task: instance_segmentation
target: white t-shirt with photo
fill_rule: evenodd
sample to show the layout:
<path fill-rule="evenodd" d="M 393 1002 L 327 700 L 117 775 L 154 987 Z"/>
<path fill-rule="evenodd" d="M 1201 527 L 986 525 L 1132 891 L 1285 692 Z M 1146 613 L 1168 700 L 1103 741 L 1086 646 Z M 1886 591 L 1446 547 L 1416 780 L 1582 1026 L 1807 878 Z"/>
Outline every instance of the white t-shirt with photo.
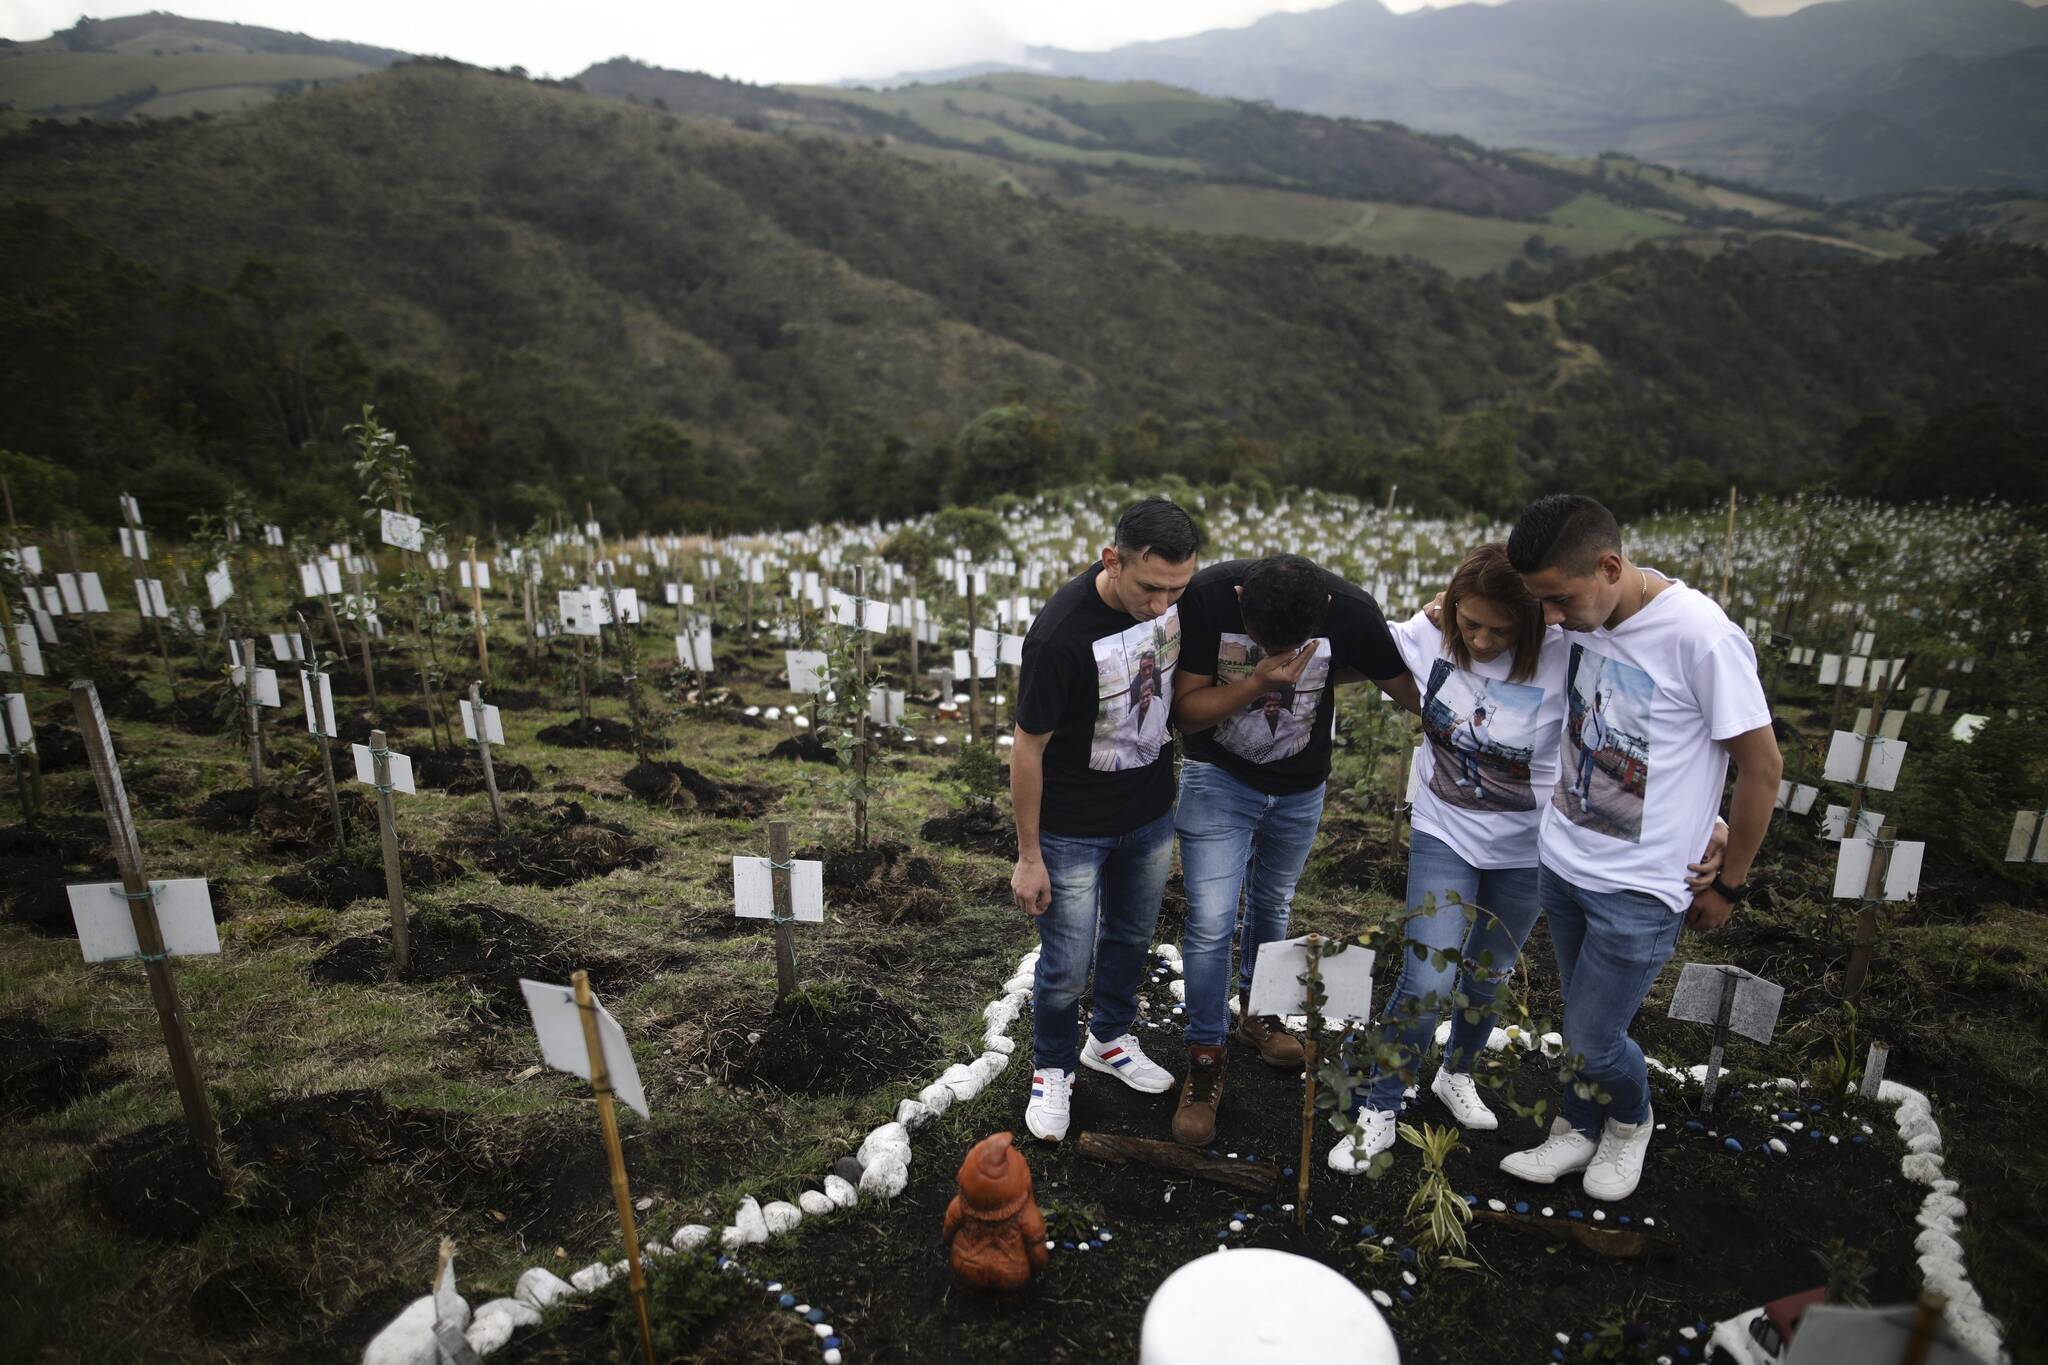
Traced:
<path fill-rule="evenodd" d="M 1429 730 L 1417 758 L 1417 796 L 1412 815 L 1413 827 L 1446 843 L 1470 866 L 1486 869 L 1536 866 L 1541 814 L 1558 777 L 1560 728 L 1564 719 L 1565 633 L 1555 627 L 1546 630 L 1536 672 L 1523 683 L 1508 683 L 1514 653 L 1461 670 L 1453 662 L 1439 627 L 1421 613 L 1389 629 L 1423 699 L 1426 719 L 1433 713 L 1448 723 Z M 1482 777 L 1479 790 L 1461 782 L 1468 773 L 1458 754 L 1471 755 Z M 1475 726 L 1474 716 L 1481 705 L 1493 707 Z"/>
<path fill-rule="evenodd" d="M 1675 912 L 1691 906 L 1686 866 L 1702 857 L 1723 802 L 1729 757 L 1723 741 L 1772 724 L 1751 641 L 1711 598 L 1649 569 L 1669 585 L 1617 628 L 1568 633 L 1565 692 L 1568 711 L 1561 776 L 1542 810 L 1540 863 L 1575 886 L 1599 892 L 1636 891 L 1654 896 Z"/>

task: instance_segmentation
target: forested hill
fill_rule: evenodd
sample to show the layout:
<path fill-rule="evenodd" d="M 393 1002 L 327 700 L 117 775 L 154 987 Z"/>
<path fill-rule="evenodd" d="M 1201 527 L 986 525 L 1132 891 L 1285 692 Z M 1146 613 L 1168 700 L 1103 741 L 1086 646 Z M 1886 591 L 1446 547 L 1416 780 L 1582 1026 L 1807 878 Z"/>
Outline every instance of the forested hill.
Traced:
<path fill-rule="evenodd" d="M 413 63 L 232 118 L 133 128 L 47 125 L 0 142 L 0 446 L 46 461 L 90 488 L 125 484 L 174 515 L 240 488 L 298 520 L 349 512 L 354 494 L 339 429 L 371 400 L 423 458 L 431 515 L 508 527 L 587 500 L 610 525 L 734 525 L 904 511 L 1097 473 L 1261 477 L 1371 490 L 1397 474 L 1405 490 L 1496 504 L 1619 452 L 1663 451 L 1635 499 L 1694 493 L 1728 474 L 1782 484 L 1826 470 L 1849 424 L 1879 412 L 1908 432 L 1967 402 L 2025 403 L 2048 335 L 2040 252 L 1978 249 L 1885 266 L 1889 298 L 1920 311 L 1873 329 L 1868 272 L 1833 261 L 1579 265 L 1570 299 L 1507 300 L 1498 288 L 1339 249 L 1130 229 L 838 139 L 758 133 L 441 63 Z M 1635 355 L 1591 352 L 1558 326 L 1675 357 L 1710 336 L 1714 401 Z M 1770 385 L 1748 384 L 1741 300 L 1783 293 L 1799 305 L 1772 324 Z M 1628 300 L 1644 289 L 1658 306 L 1637 316 Z M 1685 299 L 1713 300 L 1704 330 Z"/>

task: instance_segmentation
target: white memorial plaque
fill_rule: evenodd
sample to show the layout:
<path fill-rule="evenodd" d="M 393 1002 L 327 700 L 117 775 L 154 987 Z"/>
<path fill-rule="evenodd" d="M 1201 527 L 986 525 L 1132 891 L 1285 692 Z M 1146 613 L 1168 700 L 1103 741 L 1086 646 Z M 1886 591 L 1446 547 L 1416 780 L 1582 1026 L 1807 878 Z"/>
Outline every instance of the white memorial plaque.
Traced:
<path fill-rule="evenodd" d="M 468 698 L 460 698 L 459 702 L 466 739 L 473 743 L 477 740 L 476 710 L 480 709 L 483 717 L 483 729 L 489 743 L 502 746 L 506 743 L 501 724 L 500 708 L 486 703 L 474 708 Z"/>
<path fill-rule="evenodd" d="M 674 636 L 678 662 L 682 666 L 704 674 L 713 671 L 712 634 L 709 627 L 700 627 L 692 631 Z"/>
<path fill-rule="evenodd" d="M 558 591 L 558 609 L 564 634 L 576 636 L 596 636 L 600 634 L 600 609 L 596 601 L 598 594 L 588 588 Z"/>
<path fill-rule="evenodd" d="M 2005 862 L 2048 862 L 2048 819 L 2043 819 L 2043 812 L 2021 811 L 2016 813 L 2005 856 Z M 10 696 L 10 708 L 14 699 Z"/>
<path fill-rule="evenodd" d="M 1837 731 L 1832 733 L 1824 771 L 1824 781 L 1855 784 L 1861 770 L 1863 785 L 1871 789 L 1887 791 L 1895 789 L 1908 745 L 1902 741 L 1879 737 L 1868 740 L 1847 732 Z M 1863 753 L 1867 742 L 1869 751 L 1868 764 L 1864 763 Z"/>
<path fill-rule="evenodd" d="M 1906 712 L 1897 710 L 1886 710 L 1879 725 L 1878 732 L 1883 739 L 1898 740 L 1901 735 Z M 1858 736 L 1871 734 L 1872 708 L 1865 707 L 1858 710 L 1852 729 L 1853 733 Z"/>
<path fill-rule="evenodd" d="M 258 667 L 254 671 L 254 691 L 257 704 L 268 707 L 281 707 L 281 701 L 276 670 Z"/>
<path fill-rule="evenodd" d="M 141 955 L 130 908 L 121 882 L 70 883 L 66 888 L 85 961 L 92 962 L 132 959 Z M 166 953 L 171 956 L 210 955 L 221 952 L 206 879 L 200 877 L 151 882 L 158 923 Z"/>
<path fill-rule="evenodd" d="M 1819 685 L 1824 686 L 1834 685 L 1841 680 L 1841 672 L 1842 656 L 1834 654 L 1822 654 L 1818 679 Z"/>
<path fill-rule="evenodd" d="M 80 587 L 82 592 L 85 610 L 90 613 L 108 613 L 110 609 L 98 572 L 87 572 L 79 576 Z"/>
<path fill-rule="evenodd" d="M 737 856 L 732 859 L 735 894 L 736 917 L 773 919 L 773 871 L 768 858 Z M 792 918 L 798 922 L 823 923 L 822 861 L 795 859 L 790 865 Z"/>
<path fill-rule="evenodd" d="M 969 651 L 956 649 L 953 652 L 953 672 L 957 681 L 970 677 L 970 669 L 976 670 L 979 678 L 985 680 L 993 680 L 996 675 L 996 662 L 993 656 L 975 656 L 971 664 Z"/>
<path fill-rule="evenodd" d="M 63 612 L 67 614 L 83 614 L 85 607 L 76 575 L 65 573 L 57 575 L 57 589 Z"/>
<path fill-rule="evenodd" d="M 1005 634 L 1001 637 L 998 660 L 1002 664 L 1020 668 L 1025 637 L 1017 634 Z"/>
<path fill-rule="evenodd" d="M 520 983 L 534 1024 L 546 1066 L 591 1081 L 590 1057 L 581 1011 L 571 987 L 522 978 Z M 615 1097 L 644 1118 L 650 1117 L 641 1079 L 622 1028 L 600 1002 L 593 999 L 600 1050 Z"/>
<path fill-rule="evenodd" d="M 492 587 L 489 564 L 479 560 L 474 564 L 476 582 L 472 584 L 472 564 L 467 558 L 459 563 L 460 586 L 466 588 L 475 587 L 481 591 L 488 591 Z"/>
<path fill-rule="evenodd" d="M 1840 846 L 1833 895 L 1837 899 L 1863 900 L 1868 882 L 1876 842 L 1866 839 L 1844 840 Z M 1888 902 L 1909 900 L 1916 894 L 1924 858 L 1924 842 L 1899 842 L 1892 847 L 1880 898 Z"/>
<path fill-rule="evenodd" d="M 224 560 L 205 573 L 205 584 L 208 595 L 210 609 L 217 609 L 233 596 L 234 590 L 232 578 Z"/>
<path fill-rule="evenodd" d="M 1789 780 L 1781 780 L 1776 806 L 1802 816 L 1810 812 L 1819 794 L 1817 787 L 1794 783 Z"/>
<path fill-rule="evenodd" d="M 391 750 L 388 754 L 389 773 L 393 790 L 407 794 L 417 794 L 410 757 Z M 351 744 L 357 780 L 363 784 L 375 786 L 374 757 L 367 745 Z"/>
<path fill-rule="evenodd" d="M 1670 1018 L 1716 1026 L 1727 979 L 1735 982 L 1729 1017 L 1730 1030 L 1760 1043 L 1770 1043 L 1784 997 L 1784 988 L 1735 966 L 1694 963 L 1683 965 L 1668 1013 Z"/>
<path fill-rule="evenodd" d="M 424 549 L 422 523 L 418 517 L 382 508 L 380 515 L 380 534 L 383 543 L 402 550 L 418 552 Z"/>
<path fill-rule="evenodd" d="M 12 671 L 31 676 L 45 676 L 45 669 L 37 635 L 24 623 L 17 620 L 14 630 L 15 656 L 12 662 Z"/>
<path fill-rule="evenodd" d="M 1302 978 L 1307 974 L 1309 958 L 1307 937 L 1261 944 L 1257 955 L 1249 1008 L 1254 1015 L 1298 1015 L 1306 1013 L 1306 986 Z M 1375 954 L 1372 949 L 1350 946 L 1322 957 L 1319 970 L 1325 993 L 1324 1018 L 1334 1022 L 1371 1023 L 1372 971 Z"/>
<path fill-rule="evenodd" d="M 828 661 L 827 655 L 823 651 L 787 650 L 785 656 L 790 691 L 794 693 L 813 694 L 823 692 Z"/>
<path fill-rule="evenodd" d="M 882 725 L 901 725 L 906 697 L 904 691 L 879 686 L 869 689 L 869 717 L 872 722 Z"/>

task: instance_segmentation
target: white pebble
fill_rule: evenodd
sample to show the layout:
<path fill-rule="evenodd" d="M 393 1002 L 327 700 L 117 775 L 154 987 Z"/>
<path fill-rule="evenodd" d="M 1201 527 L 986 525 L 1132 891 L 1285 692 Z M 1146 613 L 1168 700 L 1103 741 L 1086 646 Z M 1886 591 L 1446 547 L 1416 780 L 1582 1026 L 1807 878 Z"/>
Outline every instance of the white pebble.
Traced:
<path fill-rule="evenodd" d="M 1605 1221 L 1607 1215 L 1604 1210 L 1596 1210 L 1592 1214 L 1593 1221 Z"/>
<path fill-rule="evenodd" d="M 1547 1218 L 1556 1216 L 1554 1210 L 1551 1206 L 1544 1206 L 1541 1210 L 1541 1215 Z"/>
<path fill-rule="evenodd" d="M 1341 1215 L 1331 1215 L 1329 1221 L 1338 1226 L 1348 1226 L 1349 1220 Z"/>
<path fill-rule="evenodd" d="M 1394 1301 L 1392 1296 L 1382 1289 L 1375 1288 L 1371 1292 L 1372 1299 L 1384 1309 L 1392 1309 Z"/>
<path fill-rule="evenodd" d="M 823 1351 L 822 1357 L 823 1365 L 842 1365 L 842 1353 L 837 1347 Z"/>
<path fill-rule="evenodd" d="M 1679 1333 L 1685 1340 L 1689 1341 L 1696 1340 L 1698 1335 L 1697 1329 L 1689 1325 L 1679 1327 Z"/>
<path fill-rule="evenodd" d="M 1228 1226 L 1230 1231 L 1235 1232 L 1241 1232 L 1244 1227 L 1243 1221 L 1232 1219 Z"/>
<path fill-rule="evenodd" d="M 1488 1200 L 1488 1206 L 1491 1211 L 1498 1212 L 1506 1212 L 1507 1205 L 1500 1199 L 1494 1198 Z"/>
<path fill-rule="evenodd" d="M 820 1323 L 814 1325 L 813 1331 L 820 1340 L 834 1335 L 834 1327 L 828 1323 Z"/>
<path fill-rule="evenodd" d="M 1405 1283 L 1410 1286 L 1414 1286 L 1417 1282 L 1417 1277 L 1413 1272 L 1404 1270 L 1402 1273 L 1402 1277 Z"/>
<path fill-rule="evenodd" d="M 1654 1227 L 1655 1225 L 1655 1219 L 1652 1217 L 1645 1217 L 1642 1221 L 1645 1226 Z"/>

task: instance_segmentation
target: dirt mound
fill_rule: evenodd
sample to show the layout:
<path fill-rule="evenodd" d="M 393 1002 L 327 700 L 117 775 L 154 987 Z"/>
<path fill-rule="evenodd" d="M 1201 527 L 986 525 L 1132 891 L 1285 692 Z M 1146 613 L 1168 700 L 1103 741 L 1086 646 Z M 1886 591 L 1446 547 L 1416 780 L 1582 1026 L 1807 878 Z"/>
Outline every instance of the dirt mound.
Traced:
<path fill-rule="evenodd" d="M 692 809 L 723 818 L 752 818 L 762 814 L 773 794 L 752 784 L 722 785 L 679 761 L 637 763 L 621 780 L 637 798 L 674 809 Z"/>
<path fill-rule="evenodd" d="M 832 980 L 815 983 L 762 1014 L 759 1010 L 728 1021 L 711 1033 L 708 1062 L 714 1074 L 729 1082 L 753 1082 L 796 1093 L 860 1093 L 888 1081 L 920 1076 L 937 1056 L 937 1032 L 920 1016 L 860 983 Z"/>
<path fill-rule="evenodd" d="M 541 729 L 536 736 L 540 741 L 557 747 L 576 748 L 600 748 L 629 750 L 633 747 L 632 730 L 623 723 L 601 718 L 585 721 L 580 718 L 574 721 Z"/>
<path fill-rule="evenodd" d="M 358 863 L 328 857 L 305 865 L 298 871 L 271 878 L 268 885 L 281 894 L 300 903 L 322 905 L 337 911 L 360 899 L 382 899 L 387 892 L 380 852 L 374 861 Z M 401 849 L 400 858 L 402 883 L 409 890 L 427 889 L 463 875 L 460 863 L 444 855 Z"/>
<path fill-rule="evenodd" d="M 36 750 L 43 770 L 46 774 L 87 766 L 86 751 L 81 737 L 75 728 L 57 723 L 47 723 L 35 727 Z M 115 746 L 116 756 L 125 756 L 125 749 L 117 740 Z"/>
<path fill-rule="evenodd" d="M 366 1166 L 394 1155 L 386 1141 L 395 1115 L 376 1090 L 353 1090 L 282 1101 L 253 1110 L 229 1123 L 221 1133 L 238 1174 L 232 1199 L 208 1174 L 181 1121 L 153 1125 L 107 1142 L 91 1153 L 91 1172 L 82 1182 L 84 1196 L 105 1219 L 129 1233 L 178 1242 L 195 1236 L 206 1222 L 228 1213 L 258 1222 L 303 1216 L 352 1187 Z"/>
<path fill-rule="evenodd" d="M 527 918 L 481 903 L 463 903 L 444 909 L 414 909 L 408 914 L 409 981 L 463 980 L 474 995 L 471 1018 L 494 1024 L 526 1019 L 519 979 L 563 981 L 580 966 L 588 969 L 600 989 L 618 984 L 603 963 L 588 962 L 564 948 L 556 936 Z M 330 947 L 309 965 L 309 978 L 321 984 L 372 984 L 385 980 L 391 954 L 389 925 L 375 933 L 351 937 Z"/>
<path fill-rule="evenodd" d="M 841 907 L 862 907 L 873 911 L 890 923 L 936 924 L 952 917 L 956 898 L 934 861 L 898 843 L 877 843 L 863 849 L 825 852 L 807 851 L 803 857 L 822 857 L 824 885 L 828 902 Z"/>
<path fill-rule="evenodd" d="M 40 935 L 69 938 L 75 929 L 64 883 L 74 880 L 115 880 L 119 872 L 110 857 L 98 856 L 106 844 L 104 823 L 92 817 L 45 818 L 33 827 L 15 825 L 0 829 L 0 902 L 10 915 Z"/>
<path fill-rule="evenodd" d="M 23 1015 L 0 1018 L 0 1119 L 24 1118 L 59 1111 L 86 1095 L 107 1087 L 119 1079 L 121 1074 L 102 1067 L 110 1046 L 105 1035 L 92 1031 L 56 1032 Z"/>
<path fill-rule="evenodd" d="M 593 819 L 579 802 L 557 801 L 549 810 L 537 813 L 529 801 L 513 802 L 507 812 L 514 823 L 504 836 L 487 840 L 471 847 L 481 864 L 504 882 L 553 888 L 561 887 L 622 868 L 638 868 L 655 860 L 657 850 L 620 825 Z"/>
<path fill-rule="evenodd" d="M 1019 852 L 1014 825 L 1002 816 L 995 806 L 978 804 L 952 814 L 928 820 L 919 830 L 920 837 L 928 842 L 999 857 L 1014 862 Z"/>
<path fill-rule="evenodd" d="M 442 789 L 451 795 L 466 795 L 484 792 L 485 787 L 481 763 L 473 751 L 430 750 L 414 757 L 414 774 L 417 785 Z M 494 757 L 492 769 L 494 782 L 501 793 L 538 790 L 538 784 L 529 767 Z"/>
<path fill-rule="evenodd" d="M 784 740 L 771 749 L 766 758 L 832 765 L 837 765 L 839 761 L 838 753 L 814 734 L 804 733 Z"/>

